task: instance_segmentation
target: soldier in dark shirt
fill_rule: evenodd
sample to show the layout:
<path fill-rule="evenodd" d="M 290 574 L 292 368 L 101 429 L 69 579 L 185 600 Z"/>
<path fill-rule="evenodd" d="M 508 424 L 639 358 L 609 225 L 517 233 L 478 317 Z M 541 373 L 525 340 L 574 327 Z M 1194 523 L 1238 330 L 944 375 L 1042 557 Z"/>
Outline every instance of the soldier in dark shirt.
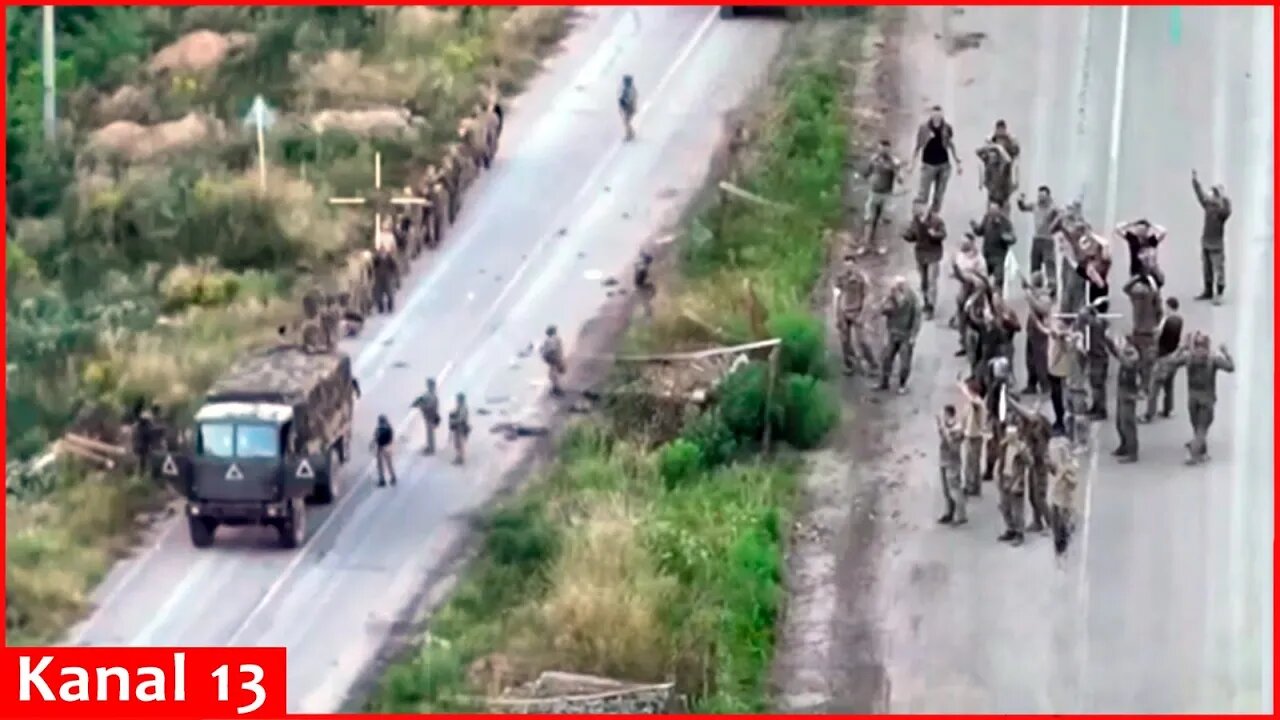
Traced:
<path fill-rule="evenodd" d="M 931 211 L 925 212 L 923 206 L 917 205 L 915 214 L 910 225 L 904 234 L 904 240 L 914 246 L 915 258 L 921 284 L 921 294 L 923 298 L 923 311 L 925 319 L 933 319 L 937 297 L 938 269 L 943 256 L 943 243 L 946 237 L 946 226 L 938 214 Z"/>
<path fill-rule="evenodd" d="M 386 486 L 388 475 L 391 486 L 396 484 L 396 474 L 392 463 L 391 448 L 394 436 L 394 431 L 385 415 L 379 415 L 376 426 L 372 445 L 376 455 L 376 464 L 378 476 L 377 486 L 382 487 Z"/>
<path fill-rule="evenodd" d="M 919 188 L 916 203 L 928 205 L 934 212 L 940 212 L 951 171 L 951 164 L 954 159 L 957 176 L 961 174 L 961 162 L 954 146 L 954 130 L 944 117 L 940 106 L 933 106 L 929 119 L 918 128 L 914 157 L 921 162 Z"/>
<path fill-rule="evenodd" d="M 1160 416 L 1166 418 L 1171 416 L 1174 403 L 1174 378 L 1167 366 L 1167 359 L 1177 351 L 1181 344 L 1183 321 L 1179 311 L 1179 301 L 1175 298 L 1167 298 L 1165 311 L 1160 321 L 1156 335 L 1156 360 L 1153 372 L 1153 382 L 1148 394 L 1148 405 L 1142 421 L 1149 422 L 1156 416 L 1157 405 L 1160 405 Z"/>
<path fill-rule="evenodd" d="M 1165 238 L 1167 233 L 1163 227 L 1153 224 L 1148 220 L 1144 218 L 1127 223 L 1123 223 L 1116 228 L 1116 234 L 1118 238 L 1124 241 L 1128 249 L 1129 259 L 1129 273 L 1130 277 L 1142 274 L 1144 266 L 1142 259 L 1144 252 L 1156 250 Z"/>

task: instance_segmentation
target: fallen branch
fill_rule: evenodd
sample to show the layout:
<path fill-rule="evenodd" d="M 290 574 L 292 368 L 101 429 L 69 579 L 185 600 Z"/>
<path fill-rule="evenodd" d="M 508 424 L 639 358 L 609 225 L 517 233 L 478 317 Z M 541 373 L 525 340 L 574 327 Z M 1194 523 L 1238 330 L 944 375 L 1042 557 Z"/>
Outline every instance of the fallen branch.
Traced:
<path fill-rule="evenodd" d="M 635 362 L 639 363 L 656 362 L 687 361 L 741 353 L 774 347 L 781 344 L 781 339 L 775 338 L 736 346 L 716 348 L 699 351 L 648 355 L 616 356 L 615 360 L 622 362 Z"/>
<path fill-rule="evenodd" d="M 718 186 L 722 191 L 739 198 L 745 200 L 761 205 L 786 210 L 796 210 L 794 206 L 767 199 L 738 187 L 726 181 L 721 181 Z"/>

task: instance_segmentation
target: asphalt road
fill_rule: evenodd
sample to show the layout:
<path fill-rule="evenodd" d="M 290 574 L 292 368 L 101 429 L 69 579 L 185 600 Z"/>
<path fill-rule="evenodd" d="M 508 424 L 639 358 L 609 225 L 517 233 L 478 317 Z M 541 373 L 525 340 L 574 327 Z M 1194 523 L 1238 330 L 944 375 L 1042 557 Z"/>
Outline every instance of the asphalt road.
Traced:
<path fill-rule="evenodd" d="M 399 295 L 394 316 L 372 320 L 349 346 L 364 393 L 356 409 L 357 436 L 371 437 L 376 416 L 384 413 L 401 429 L 395 457 L 400 487 L 382 490 L 372 487 L 371 454 L 362 446 L 342 477 L 347 489 L 331 509 L 311 513 L 309 542 L 299 551 L 275 550 L 273 531 L 220 529 L 216 547 L 198 552 L 189 543 L 184 523 L 171 522 L 159 531 L 153 545 L 117 566 L 99 589 L 97 611 L 72 633 L 72 644 L 104 646 L 287 646 L 290 712 L 334 712 L 387 637 L 389 628 L 440 573 L 441 563 L 465 532 L 469 517 L 490 499 L 522 451 L 488 432 L 495 421 L 542 416 L 548 411 L 544 370 L 536 354 L 520 355 L 551 324 L 558 324 L 573 363 L 573 340 L 607 299 L 602 276 L 629 280 L 628 268 L 642 247 L 667 229 L 700 184 L 723 129 L 723 118 L 760 80 L 784 32 L 782 23 L 752 20 L 721 22 L 714 8 L 591 8 L 549 67 L 511 107 L 497 163 L 468 194 L 462 216 L 438 254 L 422 262 Z M 420 454 L 422 425 L 408 406 L 429 375 L 437 376 L 449 408 L 455 392 L 469 394 L 474 429 L 466 468 L 449 465 L 450 453 L 431 459 Z M 634 75 L 640 95 L 636 142 L 623 145 L 615 91 L 623 73 Z"/>
<path fill-rule="evenodd" d="M 1143 215 L 1170 229 L 1160 257 L 1169 279 L 1166 292 L 1182 299 L 1188 328 L 1205 330 L 1232 349 L 1237 373 L 1220 377 L 1217 419 L 1210 436 L 1211 462 L 1195 469 L 1182 465 L 1190 434 L 1181 375 L 1175 417 L 1140 428 L 1142 460 L 1136 465 L 1117 465 L 1109 453 L 1117 445 L 1113 422 L 1099 423 L 1087 484 L 1082 492 L 1083 526 L 1066 561 L 1057 562 L 1049 537 L 1035 537 L 1016 550 L 994 540 L 1002 529 L 990 484 L 962 530 L 935 525 L 941 510 L 932 415 L 958 398 L 955 334 L 940 320 L 925 327 L 918 345 L 912 393 L 888 402 L 900 428 L 893 455 L 903 486 L 894 496 L 877 586 L 881 644 L 892 712 L 1272 712 L 1273 387 L 1272 314 L 1273 11 L 1269 8 L 987 8 L 913 8 L 906 46 L 907 104 L 921 120 L 928 105 L 941 102 L 956 128 L 965 174 L 953 177 L 943 214 L 954 239 L 982 207 L 974 150 L 1000 117 L 1023 142 L 1023 188 L 1049 184 L 1061 200 L 1083 196 L 1087 216 L 1101 229 Z M 1199 239 L 1201 213 L 1189 185 L 1193 167 L 1206 183 L 1224 182 L 1235 204 L 1228 230 L 1228 296 L 1222 308 L 1191 301 L 1200 290 Z M 1113 271 L 1113 309 L 1129 314 L 1129 303 L 1118 291 L 1127 267 L 1120 249 Z M 947 53 L 946 40 L 974 32 L 986 33 L 976 48 Z M 1030 218 L 1019 218 L 1019 261 L 1028 266 Z M 915 136 L 904 134 L 899 151 L 907 153 Z M 941 297 L 954 298 L 954 284 L 946 282 Z"/>

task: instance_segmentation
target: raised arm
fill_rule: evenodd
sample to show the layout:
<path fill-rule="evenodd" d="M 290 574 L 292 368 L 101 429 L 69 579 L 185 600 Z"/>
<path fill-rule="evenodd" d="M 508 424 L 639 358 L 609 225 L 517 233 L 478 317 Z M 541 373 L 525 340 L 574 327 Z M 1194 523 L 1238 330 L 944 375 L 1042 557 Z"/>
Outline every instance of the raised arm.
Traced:
<path fill-rule="evenodd" d="M 1193 170 L 1192 179 L 1192 187 L 1199 204 L 1203 207 L 1208 207 L 1208 197 L 1203 188 L 1195 172 Z"/>
<path fill-rule="evenodd" d="M 1234 373 L 1235 367 L 1233 360 L 1229 353 L 1228 348 L 1224 345 L 1219 346 L 1219 352 L 1214 358 L 1214 365 L 1215 369 L 1230 373 Z"/>

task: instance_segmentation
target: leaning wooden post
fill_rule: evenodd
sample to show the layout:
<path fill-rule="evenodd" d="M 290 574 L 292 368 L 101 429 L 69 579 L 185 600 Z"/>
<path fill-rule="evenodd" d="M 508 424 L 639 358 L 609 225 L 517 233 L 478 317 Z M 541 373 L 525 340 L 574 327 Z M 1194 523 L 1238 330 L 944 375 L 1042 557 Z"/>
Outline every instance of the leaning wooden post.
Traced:
<path fill-rule="evenodd" d="M 778 373 L 779 352 L 782 345 L 775 345 L 769 352 L 765 395 L 764 412 L 765 414 L 762 444 L 763 454 L 768 455 L 771 449 L 772 403 L 774 387 Z"/>

